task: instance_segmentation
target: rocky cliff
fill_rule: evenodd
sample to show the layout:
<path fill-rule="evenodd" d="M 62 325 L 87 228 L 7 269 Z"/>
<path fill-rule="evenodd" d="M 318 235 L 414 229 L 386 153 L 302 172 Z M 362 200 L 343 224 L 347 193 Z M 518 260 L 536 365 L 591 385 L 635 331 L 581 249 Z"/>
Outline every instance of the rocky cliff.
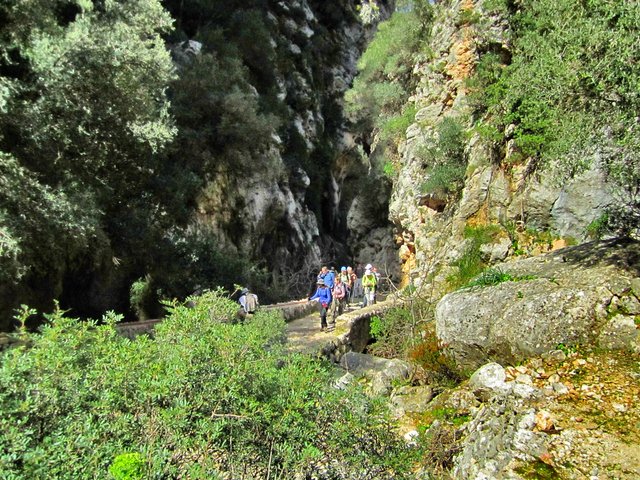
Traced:
<path fill-rule="evenodd" d="M 396 227 L 404 274 L 420 284 L 427 274 L 435 273 L 443 280 L 452 273 L 452 267 L 464 254 L 469 243 L 467 230 L 492 224 L 498 226 L 496 233 L 483 248 L 486 262 L 501 260 L 508 255 L 543 251 L 586 240 L 588 227 L 612 201 L 611 187 L 597 164 L 582 174 L 561 185 L 552 174 L 538 168 L 535 159 L 522 157 L 512 138 L 513 124 L 502 133 L 507 142 L 497 142 L 479 129 L 470 94 L 471 80 L 482 55 L 491 52 L 507 62 L 512 55 L 508 22 L 500 14 L 486 11 L 483 1 L 459 0 L 438 3 L 435 8 L 435 17 L 429 46 L 433 53 L 428 59 L 413 65 L 413 74 L 420 79 L 411 100 L 417 111 L 414 122 L 407 128 L 405 140 L 400 143 L 399 173 L 394 184 L 390 207 L 390 217 Z M 459 163 L 463 170 L 459 189 L 438 182 L 433 158 L 424 153 L 445 141 L 446 126 L 458 126 L 463 149 Z M 439 158 L 440 165 L 447 166 L 450 158 Z"/>
<path fill-rule="evenodd" d="M 331 6 L 312 0 L 298 0 L 291 2 L 272 2 L 259 13 L 265 19 L 268 45 L 257 46 L 264 63 L 269 53 L 273 90 L 256 83 L 254 90 L 258 102 L 276 103 L 279 127 L 275 128 L 269 141 L 249 163 L 220 168 L 210 177 L 198 197 L 192 228 L 208 231 L 223 250 L 261 263 L 278 274 L 289 275 L 299 270 L 309 271 L 317 269 L 320 262 L 344 263 L 377 261 L 380 257 L 376 248 L 372 251 L 362 239 L 373 229 L 382 231 L 373 238 L 385 237 L 387 245 L 393 248 L 391 229 L 387 216 L 388 187 L 379 193 L 375 189 L 364 200 L 358 196 L 367 167 L 362 157 L 354 153 L 342 114 L 342 99 L 356 72 L 357 59 L 378 22 L 389 16 L 394 2 L 382 2 L 374 8 L 366 2 L 362 7 L 347 1 L 333 2 Z M 176 46 L 177 57 L 184 59 L 193 41 Z M 384 253 L 397 265 L 395 253 Z"/>

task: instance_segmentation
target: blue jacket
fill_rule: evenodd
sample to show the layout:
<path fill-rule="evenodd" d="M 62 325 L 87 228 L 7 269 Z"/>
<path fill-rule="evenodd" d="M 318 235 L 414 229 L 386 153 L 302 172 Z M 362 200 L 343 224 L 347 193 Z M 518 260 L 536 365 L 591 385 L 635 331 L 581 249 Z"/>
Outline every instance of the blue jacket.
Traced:
<path fill-rule="evenodd" d="M 313 296 L 308 299 L 311 301 L 317 299 L 320 304 L 326 303 L 328 306 L 332 300 L 331 292 L 330 288 L 324 287 L 318 287 L 316 291 Z"/>
<path fill-rule="evenodd" d="M 331 289 L 333 288 L 335 281 L 335 274 L 333 271 L 329 271 L 324 277 L 324 279 L 325 285 Z"/>

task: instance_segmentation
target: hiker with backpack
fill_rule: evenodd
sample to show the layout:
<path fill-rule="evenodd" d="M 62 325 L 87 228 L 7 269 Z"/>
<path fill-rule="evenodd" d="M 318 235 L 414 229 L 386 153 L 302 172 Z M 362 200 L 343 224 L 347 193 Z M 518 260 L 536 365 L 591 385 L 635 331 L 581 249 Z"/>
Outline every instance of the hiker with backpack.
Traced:
<path fill-rule="evenodd" d="M 239 304 L 241 305 L 241 309 L 238 311 L 238 315 L 242 321 L 249 315 L 253 315 L 256 311 L 259 304 L 257 295 L 251 292 L 246 288 L 241 289 L 241 295 L 238 300 Z"/>
<path fill-rule="evenodd" d="M 336 276 L 335 267 L 331 266 L 329 271 L 328 271 L 324 277 L 324 281 L 326 286 L 330 289 L 332 289 L 334 285 Z M 326 270 L 326 267 L 322 267 L 325 268 Z"/>
<path fill-rule="evenodd" d="M 345 304 L 348 299 L 350 294 L 350 281 L 346 266 L 342 266 L 338 275 L 340 277 L 341 281 L 344 285 L 346 291 L 345 302 Z"/>
<path fill-rule="evenodd" d="M 342 280 L 341 276 L 336 277 L 334 286 L 332 290 L 333 301 L 331 305 L 331 309 L 332 325 L 335 325 L 337 317 L 343 313 L 347 294 L 346 284 Z"/>
<path fill-rule="evenodd" d="M 318 279 L 316 292 L 307 300 L 311 301 L 316 300 L 320 305 L 321 332 L 327 330 L 327 313 L 332 301 L 331 289 L 326 286 L 324 279 Z"/>
<path fill-rule="evenodd" d="M 362 284 L 364 291 L 363 306 L 371 305 L 375 303 L 375 296 L 377 284 L 377 278 L 375 274 L 372 270 L 372 264 L 367 264 L 364 275 L 362 277 Z"/>

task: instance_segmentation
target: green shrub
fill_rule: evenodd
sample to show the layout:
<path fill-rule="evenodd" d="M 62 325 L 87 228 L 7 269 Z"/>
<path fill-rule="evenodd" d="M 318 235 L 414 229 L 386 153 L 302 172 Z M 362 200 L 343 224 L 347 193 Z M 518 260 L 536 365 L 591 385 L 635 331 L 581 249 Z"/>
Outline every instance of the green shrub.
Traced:
<path fill-rule="evenodd" d="M 391 179 L 395 179 L 397 176 L 399 172 L 398 171 L 398 167 L 393 163 L 394 162 L 389 160 L 384 163 L 383 168 L 383 172 L 386 177 Z"/>
<path fill-rule="evenodd" d="M 467 239 L 467 244 L 462 256 L 451 264 L 458 268 L 455 272 L 448 276 L 447 280 L 451 288 L 459 288 L 466 285 L 480 274 L 486 266 L 480 248 L 484 244 L 491 243 L 496 240 L 502 231 L 502 228 L 498 225 L 485 225 L 476 227 L 466 226 L 463 233 L 465 239 Z"/>
<path fill-rule="evenodd" d="M 370 346 L 370 352 L 376 355 L 388 358 L 401 357 L 406 357 L 409 348 L 415 337 L 415 320 L 408 309 L 404 308 L 392 308 L 383 315 L 372 317 L 370 325 L 370 332 L 376 342 Z"/>
<path fill-rule="evenodd" d="M 465 9 L 461 10 L 457 23 L 458 26 L 471 25 L 478 23 L 480 21 L 481 17 L 480 13 L 472 9 Z"/>
<path fill-rule="evenodd" d="M 124 453 L 115 457 L 112 463 L 109 467 L 109 472 L 115 480 L 142 480 L 144 477 L 144 470 L 145 462 L 140 453 Z"/>
<path fill-rule="evenodd" d="M 156 327 L 154 340 L 142 335 L 132 340 L 118 336 L 115 327 L 118 317 L 109 313 L 101 324 L 65 318 L 59 310 L 48 316 L 50 322 L 40 333 L 30 335 L 31 347 L 9 349 L 0 358 L 0 470 L 8 479 L 86 479 L 106 476 L 107 471 L 136 475 L 142 467 L 146 478 L 217 478 L 220 472 L 244 472 L 250 478 L 265 478 L 268 469 L 278 478 L 289 478 L 312 470 L 313 458 L 333 459 L 369 478 L 410 478 L 411 454 L 391 432 L 383 403 L 369 401 L 356 386 L 343 392 L 330 387 L 333 378 L 330 366 L 306 356 L 285 354 L 283 342 L 285 323 L 279 316 L 262 310 L 244 324 L 230 324 L 238 306 L 217 292 L 209 292 L 198 298 L 192 309 L 176 303 L 166 305 L 171 315 Z"/>
<path fill-rule="evenodd" d="M 462 288 L 474 287 L 477 286 L 481 287 L 490 286 L 494 286 L 504 282 L 530 280 L 537 278 L 535 276 L 531 275 L 514 276 L 497 268 L 488 268 L 481 273 L 470 282 L 463 286 Z M 518 297 L 522 299 L 521 292 L 517 292 L 519 293 Z"/>
<path fill-rule="evenodd" d="M 453 194 L 459 191 L 464 181 L 466 170 L 466 165 L 446 164 L 436 165 L 429 170 L 427 179 L 422 183 L 421 188 L 422 193 L 434 193 Z"/>
<path fill-rule="evenodd" d="M 466 171 L 466 162 L 464 154 L 465 130 L 458 120 L 447 116 L 436 126 L 436 135 L 430 142 L 418 149 L 417 154 L 425 165 L 427 179 L 421 186 L 422 193 L 456 194 L 462 189 Z"/>
<path fill-rule="evenodd" d="M 505 282 L 509 281 L 513 281 L 515 277 L 508 273 L 504 272 L 499 269 L 495 268 L 490 268 L 483 271 L 480 275 L 475 278 L 471 282 L 466 285 L 466 287 L 481 286 L 493 286 Z"/>
<path fill-rule="evenodd" d="M 149 314 L 157 303 L 158 300 L 155 295 L 152 288 L 152 278 L 147 274 L 144 278 L 140 278 L 134 282 L 132 284 L 130 288 L 130 304 L 137 316 L 139 320 L 145 320 L 150 318 Z"/>
<path fill-rule="evenodd" d="M 404 138 L 406 130 L 415 120 L 415 115 L 417 110 L 415 106 L 411 105 L 404 109 L 404 110 L 401 114 L 392 116 L 388 118 L 384 119 L 384 123 L 381 127 L 381 136 L 383 140 L 396 140 L 400 138 Z"/>

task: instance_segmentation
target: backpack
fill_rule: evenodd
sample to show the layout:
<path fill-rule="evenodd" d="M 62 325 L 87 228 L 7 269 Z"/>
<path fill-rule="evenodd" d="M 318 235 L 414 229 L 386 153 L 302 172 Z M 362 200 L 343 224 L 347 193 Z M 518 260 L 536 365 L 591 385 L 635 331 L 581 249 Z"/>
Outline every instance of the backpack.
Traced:
<path fill-rule="evenodd" d="M 372 288 L 376 286 L 377 282 L 376 276 L 372 273 L 368 274 L 365 274 L 362 278 L 362 284 L 364 287 L 368 287 Z"/>
<path fill-rule="evenodd" d="M 245 309 L 247 313 L 255 313 L 258 304 L 256 295 L 252 293 L 248 293 L 247 295 L 246 293 L 245 305 Z"/>
<path fill-rule="evenodd" d="M 345 284 L 343 283 L 339 283 L 341 284 L 336 284 L 334 287 L 334 296 L 338 299 L 343 299 L 346 294 Z"/>

